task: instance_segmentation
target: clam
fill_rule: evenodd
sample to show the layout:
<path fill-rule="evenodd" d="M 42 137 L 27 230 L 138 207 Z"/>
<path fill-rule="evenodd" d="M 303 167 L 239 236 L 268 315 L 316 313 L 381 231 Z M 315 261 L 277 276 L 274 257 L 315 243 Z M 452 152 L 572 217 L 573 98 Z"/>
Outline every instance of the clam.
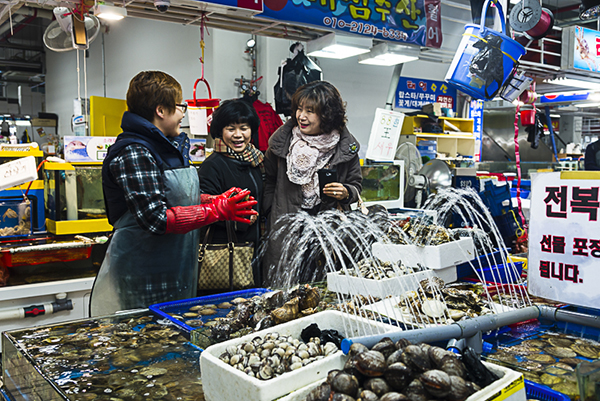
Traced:
<path fill-rule="evenodd" d="M 401 356 L 403 352 L 403 350 L 397 350 L 392 353 L 392 354 L 388 356 L 386 361 L 388 366 L 398 362 L 401 362 Z"/>
<path fill-rule="evenodd" d="M 449 375 L 453 375 L 463 377 L 465 376 L 466 369 L 464 363 L 453 355 L 449 355 L 442 358 L 441 364 L 439 368 L 445 372 Z"/>
<path fill-rule="evenodd" d="M 384 394 L 380 399 L 379 397 L 379 401 L 410 401 L 410 399 L 406 396 L 400 393 L 394 392 L 390 392 L 386 394 Z"/>
<path fill-rule="evenodd" d="M 412 401 L 428 401 L 429 398 L 420 380 L 414 379 L 408 386 L 404 392 L 407 397 Z"/>
<path fill-rule="evenodd" d="M 372 377 L 377 377 L 383 375 L 386 367 L 386 363 L 385 358 L 381 352 L 375 351 L 367 351 L 357 355 L 354 359 L 355 367 L 359 372 L 367 376 Z"/>
<path fill-rule="evenodd" d="M 384 379 L 380 378 L 371 378 L 364 383 L 363 386 L 366 390 L 370 390 L 378 396 L 381 397 L 382 395 L 392 391 L 392 389 L 389 385 Z"/>
<path fill-rule="evenodd" d="M 401 349 L 403 350 L 406 346 L 411 345 L 410 341 L 404 338 L 400 338 L 395 344 L 395 345 L 397 349 Z"/>
<path fill-rule="evenodd" d="M 384 373 L 384 376 L 388 384 L 394 389 L 400 391 L 404 390 L 404 389 L 412 379 L 412 370 L 405 365 L 405 364 L 401 362 L 397 362 L 392 364 L 387 367 Z"/>
<path fill-rule="evenodd" d="M 328 373 L 326 381 L 329 384 L 331 384 L 333 379 L 337 374 L 342 372 L 341 370 L 335 369 L 334 370 L 330 370 Z"/>
<path fill-rule="evenodd" d="M 384 337 L 384 338 L 374 345 L 371 349 L 373 351 L 378 351 L 382 353 L 386 359 L 393 353 L 396 349 L 394 342 L 388 337 Z"/>
<path fill-rule="evenodd" d="M 348 353 L 351 358 L 358 354 L 370 350 L 366 346 L 360 343 L 353 343 L 350 347 L 349 352 L 350 353 Z"/>
<path fill-rule="evenodd" d="M 352 397 L 348 395 L 341 393 L 335 393 L 331 399 L 331 401 L 354 401 L 356 400 Z"/>
<path fill-rule="evenodd" d="M 451 383 L 450 378 L 448 374 L 441 370 L 430 370 L 423 373 L 419 378 L 425 390 L 430 394 L 435 397 L 440 398 L 446 397 L 449 393 L 451 388 Z"/>
<path fill-rule="evenodd" d="M 369 390 L 364 390 L 360 392 L 359 396 L 358 401 L 379 401 L 379 397 L 376 394 Z"/>
<path fill-rule="evenodd" d="M 467 381 L 460 377 L 451 375 L 449 376 L 450 380 L 450 391 L 447 396 L 448 401 L 463 401 L 472 394 L 473 388 L 469 386 Z"/>
<path fill-rule="evenodd" d="M 340 372 L 333 377 L 331 384 L 331 389 L 336 392 L 339 392 L 355 397 L 358 391 L 359 383 L 356 377 L 344 372 Z"/>
<path fill-rule="evenodd" d="M 319 386 L 311 391 L 306 397 L 306 401 L 328 401 L 330 397 L 331 391 L 330 385 L 326 383 L 324 383 Z"/>
<path fill-rule="evenodd" d="M 430 362 L 429 357 L 419 346 L 413 345 L 409 345 L 405 348 L 401 357 L 404 364 L 416 372 L 422 372 L 428 370 L 431 366 Z"/>
<path fill-rule="evenodd" d="M 446 356 L 450 356 L 454 357 L 453 353 L 444 349 L 440 347 L 435 346 L 431 346 L 428 351 L 428 355 L 430 359 L 436 367 L 440 367 L 442 363 L 443 358 Z"/>

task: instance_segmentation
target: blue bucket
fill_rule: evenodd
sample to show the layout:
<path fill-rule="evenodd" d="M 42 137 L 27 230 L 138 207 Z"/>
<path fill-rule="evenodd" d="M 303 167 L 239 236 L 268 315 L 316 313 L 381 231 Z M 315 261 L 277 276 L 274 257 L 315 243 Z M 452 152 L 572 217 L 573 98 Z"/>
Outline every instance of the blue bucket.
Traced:
<path fill-rule="evenodd" d="M 504 15 L 500 3 L 495 3 L 502 23 L 502 33 L 495 31 L 484 26 L 485 16 L 491 0 L 486 0 L 482 11 L 480 25 L 469 24 L 465 25 L 465 32 L 445 78 L 446 82 L 456 87 L 463 92 L 476 99 L 489 100 L 495 97 L 502 89 L 505 84 L 510 81 L 518 61 L 526 52 L 525 48 L 520 44 L 504 34 L 505 30 Z"/>

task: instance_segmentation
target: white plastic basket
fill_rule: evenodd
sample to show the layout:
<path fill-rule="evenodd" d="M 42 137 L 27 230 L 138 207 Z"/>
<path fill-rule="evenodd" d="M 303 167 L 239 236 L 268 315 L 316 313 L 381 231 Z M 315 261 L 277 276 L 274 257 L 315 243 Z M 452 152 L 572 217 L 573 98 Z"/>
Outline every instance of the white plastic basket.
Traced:
<path fill-rule="evenodd" d="M 347 338 L 389 332 L 397 329 L 392 326 L 336 311 L 321 312 L 235 339 L 213 345 L 205 349 L 200 358 L 204 395 L 207 401 L 271 401 L 316 381 L 324 379 L 330 370 L 342 368 L 347 358 L 340 350 L 334 354 L 309 364 L 301 368 L 264 381 L 251 377 L 220 360 L 219 356 L 225 352 L 227 347 L 249 341 L 258 336 L 263 337 L 268 333 L 273 332 L 296 338 L 300 338 L 301 331 L 312 323 L 317 323 L 320 329 L 334 329 Z"/>

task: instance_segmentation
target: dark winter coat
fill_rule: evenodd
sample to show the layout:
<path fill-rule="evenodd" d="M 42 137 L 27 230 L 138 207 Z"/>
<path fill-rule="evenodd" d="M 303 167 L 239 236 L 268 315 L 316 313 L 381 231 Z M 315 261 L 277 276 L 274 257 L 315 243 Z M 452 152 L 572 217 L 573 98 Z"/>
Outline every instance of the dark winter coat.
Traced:
<path fill-rule="evenodd" d="M 200 185 L 201 193 L 216 195 L 223 193 L 232 187 L 237 187 L 250 190 L 252 195 L 259 203 L 253 207 L 256 211 L 260 211 L 264 188 L 262 174 L 259 167 L 252 167 L 250 163 L 230 158 L 215 152 L 208 157 L 202 164 L 199 170 Z M 260 238 L 259 230 L 260 226 L 258 221 L 251 225 L 238 222 L 234 223 L 238 242 L 253 242 L 256 247 Z M 220 222 L 212 225 L 212 238 L 211 243 L 227 243 L 227 236 L 226 227 L 224 222 Z M 204 229 L 200 240 L 204 240 Z"/>
<path fill-rule="evenodd" d="M 300 211 L 303 198 L 301 186 L 290 181 L 287 175 L 287 158 L 292 137 L 293 124 L 291 118 L 271 136 L 269 143 L 269 147 L 265 155 L 265 168 L 266 178 L 262 209 L 263 214 L 267 215 L 267 234 L 274 229 L 274 224 L 278 218 L 287 213 L 295 213 Z M 333 200 L 321 202 L 320 211 L 336 209 L 339 205 L 345 210 L 349 210 L 351 203 L 357 202 L 362 190 L 362 177 L 360 163 L 358 154 L 359 144 L 355 137 L 346 128 L 340 135 L 340 140 L 329 163 L 328 168 L 337 170 L 338 181 L 346 186 L 349 191 L 349 199 L 343 203 Z M 263 258 L 263 277 L 268 277 L 267 273 L 270 265 L 278 263 L 281 245 L 270 243 Z"/>

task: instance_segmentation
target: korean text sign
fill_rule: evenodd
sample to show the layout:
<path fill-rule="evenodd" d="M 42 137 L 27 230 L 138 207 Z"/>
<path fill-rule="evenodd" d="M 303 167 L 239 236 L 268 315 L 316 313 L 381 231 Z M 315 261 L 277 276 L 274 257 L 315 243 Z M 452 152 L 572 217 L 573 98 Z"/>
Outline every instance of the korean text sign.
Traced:
<path fill-rule="evenodd" d="M 366 156 L 367 159 L 378 161 L 392 161 L 394 160 L 400 134 L 405 114 L 385 109 L 377 108 L 371 130 Z"/>
<path fill-rule="evenodd" d="M 599 194 L 600 186 L 600 174 L 596 174 L 599 179 L 589 179 L 595 174 L 587 172 L 537 173 L 532 180 L 532 193 L 529 236 L 528 286 L 531 294 L 566 303 L 582 306 L 597 308 L 600 303 L 600 271 L 598 267 L 600 260 L 600 218 L 599 214 L 600 204 Z"/>
<path fill-rule="evenodd" d="M 264 12 L 258 16 L 271 18 L 281 21 L 296 22 L 320 27 L 324 27 L 338 31 L 392 41 L 410 43 L 422 46 L 440 48 L 442 43 L 440 0 L 264 0 Z"/>
<path fill-rule="evenodd" d="M 399 77 L 395 99 L 395 108 L 412 109 L 421 109 L 423 105 L 430 103 L 441 103 L 443 107 L 455 110 L 456 106 L 456 102 L 457 90 L 446 83 L 442 81 L 437 81 L 415 78 Z"/>

